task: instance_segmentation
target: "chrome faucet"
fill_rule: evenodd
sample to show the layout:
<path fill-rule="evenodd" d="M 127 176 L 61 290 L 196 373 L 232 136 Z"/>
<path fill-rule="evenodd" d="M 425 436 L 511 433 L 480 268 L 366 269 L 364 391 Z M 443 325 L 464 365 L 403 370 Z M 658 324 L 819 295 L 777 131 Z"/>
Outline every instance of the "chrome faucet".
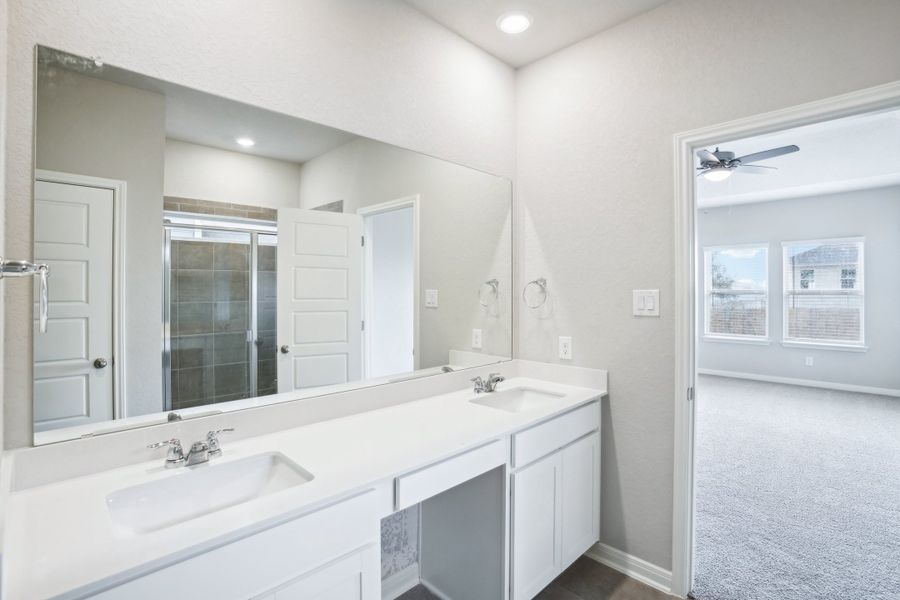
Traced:
<path fill-rule="evenodd" d="M 186 455 L 179 439 L 174 438 L 148 445 L 150 449 L 164 447 L 168 448 L 165 464 L 165 468 L 174 468 L 180 466 L 193 466 L 205 463 L 223 453 L 218 438 L 218 434 L 234 431 L 234 428 L 224 428 L 219 430 L 213 430 L 208 432 L 205 440 L 194 442 Z"/>
<path fill-rule="evenodd" d="M 207 441 L 198 441 L 193 443 L 184 460 L 184 466 L 192 466 L 208 462 L 210 457 L 209 454 L 209 447 Z"/>
<path fill-rule="evenodd" d="M 153 449 L 163 447 L 167 447 L 167 455 L 165 463 L 165 468 L 174 468 L 179 466 L 183 463 L 185 458 L 182 446 L 180 440 L 176 438 L 168 439 L 147 446 L 148 448 Z"/>
<path fill-rule="evenodd" d="M 496 385 L 505 380 L 505 378 L 498 373 L 491 373 L 485 381 L 480 375 L 470 380 L 474 383 L 474 392 L 478 394 L 481 393 L 493 393 L 496 389 Z"/>

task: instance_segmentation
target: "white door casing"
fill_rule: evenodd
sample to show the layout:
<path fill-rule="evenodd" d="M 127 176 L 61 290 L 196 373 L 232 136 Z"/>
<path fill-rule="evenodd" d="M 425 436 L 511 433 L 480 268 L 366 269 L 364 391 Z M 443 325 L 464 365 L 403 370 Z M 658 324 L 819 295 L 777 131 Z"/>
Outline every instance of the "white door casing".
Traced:
<path fill-rule="evenodd" d="M 697 314 L 696 282 L 698 261 L 695 225 L 695 151 L 700 148 L 712 146 L 724 139 L 740 139 L 844 117 L 897 108 L 900 104 L 900 81 L 898 81 L 804 104 L 676 134 L 674 138 L 674 200 L 675 278 L 674 301 L 675 329 L 675 388 L 673 514 L 671 595 L 686 597 L 693 585 L 694 546 L 694 393 L 696 371 L 695 350 Z"/>
<path fill-rule="evenodd" d="M 364 277 L 363 302 L 364 318 L 366 325 L 363 337 L 364 377 L 368 378 L 408 371 L 414 371 L 420 368 L 420 335 L 419 312 L 420 286 L 419 262 L 419 195 L 413 195 L 404 198 L 363 207 L 356 212 L 364 218 L 363 224 L 366 241 L 363 250 Z M 411 211 L 412 220 L 411 229 L 411 254 L 409 258 L 412 282 L 412 296 L 409 300 L 411 307 L 410 316 L 412 329 L 411 350 L 411 367 L 396 371 L 380 373 L 375 365 L 379 345 L 377 341 L 379 324 L 378 313 L 375 300 L 375 283 L 373 277 L 377 270 L 374 258 L 375 249 L 379 242 L 371 234 L 370 230 L 374 219 L 381 215 L 397 211 Z"/>
<path fill-rule="evenodd" d="M 360 379 L 362 372 L 362 219 L 359 215 L 300 209 L 278 209 L 277 279 L 278 393 L 305 388 L 343 383 Z"/>
<path fill-rule="evenodd" d="M 35 432 L 109 420 L 114 417 L 114 359 L 113 326 L 115 191 L 108 187 L 98 187 L 53 181 L 36 180 L 35 185 L 35 224 L 34 253 L 36 262 L 46 262 L 50 267 L 48 332 L 39 335 L 36 319 L 34 325 L 34 416 Z M 96 368 L 93 362 L 98 359 L 106 360 L 106 367 Z"/>

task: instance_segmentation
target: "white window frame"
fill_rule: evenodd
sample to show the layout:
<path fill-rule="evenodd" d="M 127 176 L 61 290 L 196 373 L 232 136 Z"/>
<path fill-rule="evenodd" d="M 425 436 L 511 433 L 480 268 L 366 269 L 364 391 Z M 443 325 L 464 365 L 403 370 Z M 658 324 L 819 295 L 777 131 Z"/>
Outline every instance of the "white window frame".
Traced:
<path fill-rule="evenodd" d="M 865 275 L 865 236 L 830 238 L 786 241 L 782 242 L 781 268 L 783 273 L 782 296 L 782 345 L 787 346 L 842 350 L 862 351 L 866 350 L 865 337 L 865 291 L 864 287 Z M 860 320 L 860 337 L 858 341 L 799 338 L 789 336 L 789 300 L 792 295 L 805 295 L 857 295 L 861 297 Z M 793 272 L 787 266 L 788 250 L 791 246 L 802 245 L 826 245 L 858 242 L 860 246 L 856 268 L 856 289 L 842 289 L 840 276 L 837 289 L 827 290 L 811 288 L 802 290 L 793 288 Z"/>
<path fill-rule="evenodd" d="M 709 246 L 703 247 L 704 265 L 703 263 L 704 283 L 703 295 L 704 299 L 704 339 L 710 341 L 719 341 L 743 343 L 754 343 L 765 344 L 769 343 L 770 297 L 769 264 L 769 243 L 746 243 Z M 765 271 L 764 280 L 766 286 L 764 290 L 734 290 L 735 295 L 744 294 L 753 294 L 760 295 L 765 301 L 765 332 L 762 336 L 743 334 L 723 334 L 710 332 L 710 299 L 713 292 L 712 285 L 711 254 L 718 251 L 729 250 L 740 250 L 743 249 L 753 249 L 765 251 Z"/>

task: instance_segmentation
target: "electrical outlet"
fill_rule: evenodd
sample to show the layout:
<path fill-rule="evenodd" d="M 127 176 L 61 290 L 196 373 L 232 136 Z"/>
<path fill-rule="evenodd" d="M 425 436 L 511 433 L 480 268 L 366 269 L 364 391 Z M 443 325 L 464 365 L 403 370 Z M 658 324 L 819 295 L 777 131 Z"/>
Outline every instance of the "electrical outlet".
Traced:
<path fill-rule="evenodd" d="M 806 356 L 805 359 L 805 366 L 810 367 L 814 366 L 814 358 L 811 356 Z"/>
<path fill-rule="evenodd" d="M 558 341 L 559 346 L 558 350 L 559 358 L 565 360 L 572 360 L 572 338 L 569 336 L 560 336 Z"/>
<path fill-rule="evenodd" d="M 471 347 L 474 349 L 482 349 L 482 329 L 472 329 L 472 336 Z"/>
<path fill-rule="evenodd" d="M 434 289 L 425 289 L 425 308 L 438 308 L 438 290 Z"/>

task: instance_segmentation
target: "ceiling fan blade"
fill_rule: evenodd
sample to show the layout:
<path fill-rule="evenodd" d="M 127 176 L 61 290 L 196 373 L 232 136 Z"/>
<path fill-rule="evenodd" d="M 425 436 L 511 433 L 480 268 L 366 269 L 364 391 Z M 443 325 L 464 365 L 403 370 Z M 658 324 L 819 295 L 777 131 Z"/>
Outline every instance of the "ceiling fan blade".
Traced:
<path fill-rule="evenodd" d="M 696 150 L 696 154 L 702 163 L 710 163 L 717 164 L 721 161 L 711 152 L 705 149 Z"/>
<path fill-rule="evenodd" d="M 701 169 L 703 170 L 698 170 L 697 175 L 698 178 L 712 169 Z"/>
<path fill-rule="evenodd" d="M 774 171 L 779 169 L 775 167 L 759 165 L 747 165 L 741 164 L 738 168 L 739 171 L 743 173 L 763 175 L 761 174 L 769 174 Z"/>
<path fill-rule="evenodd" d="M 736 159 L 742 163 L 748 163 L 772 158 L 799 151 L 799 147 L 795 145 L 791 145 L 782 147 L 775 148 L 760 152 L 754 153 L 739 157 Z"/>

